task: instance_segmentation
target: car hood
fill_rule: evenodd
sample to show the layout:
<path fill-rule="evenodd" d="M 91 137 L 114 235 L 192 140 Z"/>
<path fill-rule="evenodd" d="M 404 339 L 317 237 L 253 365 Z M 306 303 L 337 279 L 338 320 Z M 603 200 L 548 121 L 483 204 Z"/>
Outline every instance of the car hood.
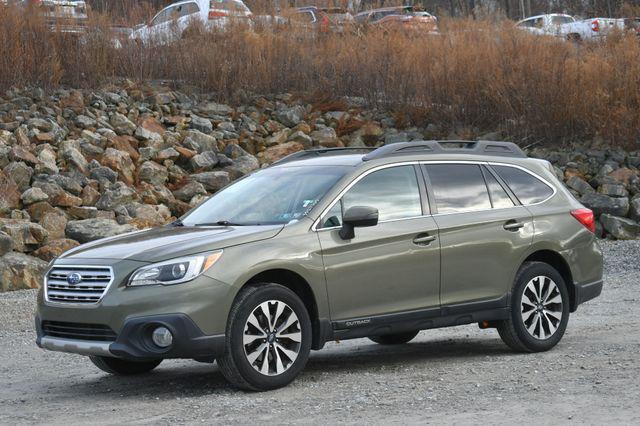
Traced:
<path fill-rule="evenodd" d="M 284 225 L 269 225 L 271 226 L 185 227 L 165 227 L 130 233 L 99 240 L 82 245 L 67 252 L 61 257 L 65 259 L 103 259 L 132 260 L 144 262 L 158 262 L 174 258 L 272 238 L 281 231 Z"/>

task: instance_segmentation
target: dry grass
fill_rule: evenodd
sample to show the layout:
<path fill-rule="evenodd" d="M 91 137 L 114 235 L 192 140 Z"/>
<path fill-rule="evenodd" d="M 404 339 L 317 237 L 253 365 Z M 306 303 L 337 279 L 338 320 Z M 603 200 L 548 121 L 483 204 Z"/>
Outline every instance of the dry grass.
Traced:
<path fill-rule="evenodd" d="M 163 79 L 213 92 L 223 101 L 233 101 L 240 92 L 261 93 L 293 92 L 302 96 L 316 95 L 315 108 L 321 111 L 345 106 L 338 99 L 343 96 L 362 96 L 370 106 L 393 109 L 403 126 L 437 123 L 445 129 L 460 127 L 485 131 L 500 129 L 515 139 L 529 143 L 538 141 L 553 142 L 590 140 L 597 136 L 620 146 L 634 146 L 640 137 L 640 42 L 632 36 L 614 36 L 604 43 L 576 45 L 551 38 L 532 37 L 515 30 L 507 23 L 497 28 L 491 24 L 466 21 L 441 22 L 446 31 L 440 36 L 377 33 L 314 34 L 310 31 L 293 28 L 249 31 L 239 27 L 231 31 L 204 33 L 168 46 L 126 44 L 120 50 L 112 47 L 106 20 L 94 17 L 91 34 L 86 41 L 49 32 L 33 13 L 25 15 L 0 7 L 0 18 L 4 24 L 0 29 L 0 88 L 33 85 L 54 88 L 62 84 L 77 87 L 96 87 L 115 77 L 125 77 L 140 81 Z M 342 131 L 348 130 L 349 123 L 341 123 Z"/>

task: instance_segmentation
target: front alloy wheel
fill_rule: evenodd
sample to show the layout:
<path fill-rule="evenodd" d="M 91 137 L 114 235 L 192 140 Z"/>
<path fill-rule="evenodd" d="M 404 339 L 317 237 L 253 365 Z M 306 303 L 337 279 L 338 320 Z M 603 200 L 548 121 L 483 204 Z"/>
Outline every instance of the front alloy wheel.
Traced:
<path fill-rule="evenodd" d="M 311 321 L 305 305 L 293 291 L 279 284 L 257 283 L 244 289 L 238 294 L 229 314 L 227 325 L 225 354 L 217 359 L 222 373 L 229 382 L 238 388 L 257 391 L 273 389 L 287 385 L 299 374 L 306 364 L 311 347 Z"/>
<path fill-rule="evenodd" d="M 302 333 L 300 329 L 300 322 L 295 312 L 285 303 L 278 300 L 270 300 L 262 303 L 252 311 L 246 322 L 243 338 L 243 345 L 246 359 L 254 369 L 264 375 L 271 376 L 282 374 L 291 367 L 297 358 L 301 347 Z"/>

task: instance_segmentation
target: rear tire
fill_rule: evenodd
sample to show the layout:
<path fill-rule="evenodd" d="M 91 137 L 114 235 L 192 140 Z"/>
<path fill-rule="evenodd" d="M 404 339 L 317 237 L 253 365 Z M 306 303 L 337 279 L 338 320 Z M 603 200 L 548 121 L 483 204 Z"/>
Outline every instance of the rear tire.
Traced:
<path fill-rule="evenodd" d="M 378 336 L 372 336 L 368 338 L 376 343 L 383 345 L 396 345 L 403 344 L 407 343 L 413 339 L 418 335 L 419 331 L 409 331 L 409 332 L 390 334 Z"/>
<path fill-rule="evenodd" d="M 519 352 L 539 352 L 546 351 L 554 347 L 561 339 L 566 329 L 568 323 L 570 310 L 570 299 L 564 280 L 557 270 L 544 262 L 526 262 L 517 273 L 512 291 L 510 309 L 510 318 L 499 322 L 497 329 L 502 340 L 512 349 Z"/>
<path fill-rule="evenodd" d="M 163 360 L 145 361 L 130 361 L 116 358 L 100 356 L 89 356 L 90 359 L 93 364 L 104 372 L 115 375 L 133 375 L 146 373 L 157 367 Z"/>
<path fill-rule="evenodd" d="M 223 375 L 232 385 L 243 390 L 264 391 L 282 387 L 292 382 L 306 365 L 311 347 L 312 335 L 310 318 L 305 305 L 295 293 L 282 285 L 264 283 L 244 289 L 237 297 L 231 309 L 227 323 L 225 353 L 217 361 Z"/>

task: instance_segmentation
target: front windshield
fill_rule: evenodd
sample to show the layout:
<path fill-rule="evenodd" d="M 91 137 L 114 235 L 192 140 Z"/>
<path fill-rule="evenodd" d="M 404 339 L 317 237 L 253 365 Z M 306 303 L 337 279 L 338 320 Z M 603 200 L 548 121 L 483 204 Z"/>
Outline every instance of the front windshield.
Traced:
<path fill-rule="evenodd" d="M 342 166 L 308 166 L 304 167 L 283 167 L 269 168 L 250 175 L 217 193 L 184 217 L 181 222 L 186 226 L 209 225 L 217 224 L 250 225 L 284 224 L 301 218 L 309 212 L 350 168 Z"/>

